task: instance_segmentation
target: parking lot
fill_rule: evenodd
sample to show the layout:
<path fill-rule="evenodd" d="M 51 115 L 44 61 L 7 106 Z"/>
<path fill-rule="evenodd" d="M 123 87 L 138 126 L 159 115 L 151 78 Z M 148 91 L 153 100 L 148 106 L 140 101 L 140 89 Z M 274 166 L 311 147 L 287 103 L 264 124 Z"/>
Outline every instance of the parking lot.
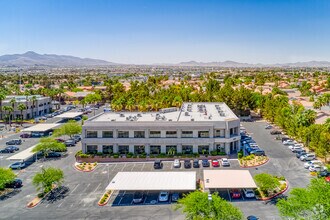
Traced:
<path fill-rule="evenodd" d="M 68 156 L 57 160 L 50 160 L 40 163 L 35 163 L 20 172 L 18 177 L 22 179 L 24 186 L 13 196 L 0 201 L 0 211 L 2 214 L 1 218 L 9 219 L 16 218 L 39 219 L 43 217 L 61 219 L 103 218 L 120 219 L 149 219 L 153 218 L 166 219 L 184 219 L 184 215 L 178 211 L 173 211 L 173 204 L 157 203 L 158 192 L 146 192 L 146 196 L 142 204 L 145 205 L 132 205 L 132 192 L 114 192 L 109 203 L 104 207 L 99 207 L 97 203 L 109 183 L 118 172 L 123 171 L 129 172 L 134 171 L 152 171 L 156 172 L 173 171 L 196 171 L 197 175 L 197 179 L 201 179 L 203 169 L 240 169 L 239 165 L 237 160 L 230 160 L 231 167 L 221 167 L 213 168 L 212 165 L 208 168 L 195 168 L 185 169 L 181 160 L 181 168 L 173 168 L 173 162 L 164 162 L 163 169 L 155 170 L 152 162 L 142 163 L 122 163 L 100 164 L 92 173 L 84 173 L 76 171 L 73 166 L 75 160 L 74 155 L 81 147 L 79 143 L 77 146 L 68 148 Z M 270 162 L 260 167 L 249 169 L 253 177 L 257 173 L 267 172 L 276 175 L 282 175 L 286 177 L 290 187 L 305 187 L 312 178 L 307 170 L 303 168 L 303 163 L 297 159 L 291 151 L 279 141 L 273 139 L 276 138 L 268 133 L 270 132 L 263 127 L 267 124 L 263 122 L 248 122 L 243 124 L 246 129 L 261 148 L 265 150 L 266 154 L 270 157 Z M 27 209 L 26 204 L 36 195 L 36 191 L 31 182 L 34 174 L 44 167 L 51 166 L 61 168 L 65 174 L 65 180 L 62 189 L 43 201 L 42 203 L 33 209 Z M 273 203 L 267 203 L 253 199 L 230 199 L 228 191 L 224 190 L 219 192 L 220 196 L 230 201 L 242 210 L 245 215 L 255 215 L 262 219 L 280 219 L 276 208 Z M 32 141 L 36 139 L 27 139 L 23 145 L 32 145 L 27 141 Z"/>

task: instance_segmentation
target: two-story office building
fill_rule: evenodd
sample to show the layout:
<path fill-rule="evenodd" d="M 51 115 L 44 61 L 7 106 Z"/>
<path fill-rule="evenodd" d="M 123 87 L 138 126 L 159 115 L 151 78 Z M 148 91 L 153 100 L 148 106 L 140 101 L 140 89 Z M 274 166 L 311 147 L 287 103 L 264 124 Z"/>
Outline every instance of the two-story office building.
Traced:
<path fill-rule="evenodd" d="M 94 153 L 98 152 L 107 153 L 117 153 L 124 154 L 130 152 L 137 154 L 182 153 L 186 154 L 195 153 L 205 154 L 215 150 L 229 154 L 237 152 L 240 147 L 240 120 L 225 103 L 184 103 L 181 108 L 171 108 L 163 109 L 158 112 L 109 112 L 98 115 L 87 120 L 83 126 L 82 137 L 82 151 L 85 153 Z"/>
<path fill-rule="evenodd" d="M 29 119 L 37 117 L 46 114 L 50 113 L 52 109 L 51 99 L 50 97 L 46 97 L 39 95 L 36 95 L 32 96 L 7 96 L 2 102 L 2 106 L 13 106 L 14 108 L 14 112 L 12 112 L 10 116 L 12 120 L 17 118 L 21 118 L 21 114 L 23 115 L 23 119 Z M 22 111 L 17 107 L 21 104 L 23 104 L 26 108 Z M 3 118 L 5 114 L 3 110 Z"/>

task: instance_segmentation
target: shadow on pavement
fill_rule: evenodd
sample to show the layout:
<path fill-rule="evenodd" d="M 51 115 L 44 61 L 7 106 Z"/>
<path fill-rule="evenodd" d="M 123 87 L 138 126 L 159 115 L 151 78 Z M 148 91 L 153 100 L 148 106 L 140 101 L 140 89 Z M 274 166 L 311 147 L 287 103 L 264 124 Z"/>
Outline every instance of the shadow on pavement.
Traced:
<path fill-rule="evenodd" d="M 14 189 L 13 191 L 4 195 L 0 196 L 0 201 L 4 201 L 15 196 L 21 192 L 21 189 Z"/>
<path fill-rule="evenodd" d="M 46 196 L 44 201 L 47 201 L 49 203 L 53 203 L 63 199 L 67 196 L 68 196 L 70 190 L 69 189 L 69 188 L 65 186 L 62 186 L 54 190 Z"/>

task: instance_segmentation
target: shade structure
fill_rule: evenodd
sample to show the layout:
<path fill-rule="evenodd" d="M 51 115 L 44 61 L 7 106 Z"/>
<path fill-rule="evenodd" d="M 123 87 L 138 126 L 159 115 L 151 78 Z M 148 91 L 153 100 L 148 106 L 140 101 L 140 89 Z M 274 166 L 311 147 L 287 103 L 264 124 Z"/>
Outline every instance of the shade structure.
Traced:
<path fill-rule="evenodd" d="M 147 190 L 153 191 L 151 190 L 167 190 L 188 191 L 196 189 L 196 172 L 118 172 L 116 176 L 110 182 L 106 189 L 109 190 L 130 190 L 134 191 Z"/>
<path fill-rule="evenodd" d="M 238 189 L 247 188 L 257 188 L 257 187 L 249 171 L 247 170 L 205 170 L 203 171 L 204 177 L 204 184 L 205 188 L 210 189 L 227 189 L 240 188 Z"/>
<path fill-rule="evenodd" d="M 32 152 L 32 149 L 37 145 L 33 145 L 35 146 L 32 146 L 8 158 L 6 159 L 9 160 L 15 160 L 24 161 L 29 159 L 34 156 L 35 153 Z"/>
<path fill-rule="evenodd" d="M 40 123 L 42 124 L 38 124 L 24 129 L 21 131 L 28 132 L 45 132 L 56 128 L 60 126 L 61 126 L 61 124 L 51 123 Z"/>
<path fill-rule="evenodd" d="M 55 118 L 71 119 L 72 119 L 78 116 L 82 116 L 83 114 L 83 112 L 68 112 L 55 116 Z"/>

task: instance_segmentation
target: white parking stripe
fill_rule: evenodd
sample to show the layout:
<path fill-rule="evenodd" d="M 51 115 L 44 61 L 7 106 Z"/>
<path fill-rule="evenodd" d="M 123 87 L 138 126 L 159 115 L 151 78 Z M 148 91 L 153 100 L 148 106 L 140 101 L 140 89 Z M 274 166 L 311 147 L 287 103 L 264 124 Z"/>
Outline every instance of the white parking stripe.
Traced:
<path fill-rule="evenodd" d="M 135 163 L 131 169 L 132 172 L 134 168 L 136 164 Z"/>
<path fill-rule="evenodd" d="M 99 184 L 95 189 L 93 192 L 94 194 L 96 192 L 99 187 L 100 187 L 101 183 L 99 183 Z"/>
<path fill-rule="evenodd" d="M 126 163 L 125 163 L 121 170 L 122 172 L 126 166 Z"/>
<path fill-rule="evenodd" d="M 69 193 L 71 194 L 75 191 L 80 184 L 76 185 L 76 187 Z"/>
<path fill-rule="evenodd" d="M 141 169 L 141 171 L 143 171 L 145 166 L 145 163 L 143 163 L 143 165 Z"/>

